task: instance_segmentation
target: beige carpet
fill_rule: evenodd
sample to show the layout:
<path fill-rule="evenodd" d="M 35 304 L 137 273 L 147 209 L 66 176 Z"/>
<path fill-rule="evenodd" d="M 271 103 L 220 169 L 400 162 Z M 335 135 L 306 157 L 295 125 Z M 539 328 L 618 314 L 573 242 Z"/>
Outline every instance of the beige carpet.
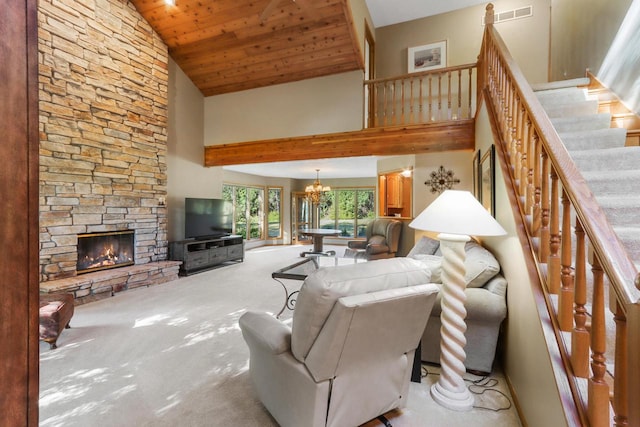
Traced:
<path fill-rule="evenodd" d="M 298 254 L 305 246 L 262 247 L 247 252 L 245 262 L 227 266 L 160 285 L 123 292 L 111 298 L 78 306 L 71 322 L 72 328 L 64 331 L 58 341 L 59 348 L 51 351 L 46 343 L 41 343 L 40 426 L 61 426 L 273 426 L 277 425 L 253 394 L 248 372 L 248 351 L 237 324 L 238 319 L 247 309 L 277 313 L 284 302 L 284 291 L 270 276 L 271 272 L 299 260 Z M 485 393 L 476 397 L 476 406 L 488 407 L 460 414 L 440 407 L 429 397 L 429 385 L 437 380 L 437 368 L 426 367 L 430 373 L 421 384 L 412 383 L 408 408 L 387 415 L 394 427 L 443 426 L 520 426 L 516 412 L 509 398 L 499 393 L 508 393 L 504 379 L 499 372 L 494 373 L 488 388 L 472 385 L 472 390 Z M 291 312 L 286 310 L 282 317 L 285 322 L 291 319 Z M 287 285 L 296 288 L 300 283 L 287 280 Z M 331 247 L 341 254 L 345 247 Z M 366 426 L 383 425 L 375 420 Z"/>

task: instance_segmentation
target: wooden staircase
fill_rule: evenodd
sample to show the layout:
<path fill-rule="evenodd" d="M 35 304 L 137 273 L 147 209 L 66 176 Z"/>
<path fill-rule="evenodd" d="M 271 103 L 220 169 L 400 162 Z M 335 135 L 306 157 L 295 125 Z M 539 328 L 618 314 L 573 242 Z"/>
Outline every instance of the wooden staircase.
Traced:
<path fill-rule="evenodd" d="M 536 85 L 533 86 L 536 96 L 547 113 L 559 136 L 605 214 L 620 240 L 627 250 L 636 267 L 640 270 L 640 224 L 638 217 L 640 206 L 640 146 L 627 146 L 627 128 L 611 127 L 613 115 L 609 112 L 601 112 L 609 109 L 611 97 L 607 97 L 607 105 L 602 109 L 600 99 L 603 91 L 593 95 L 588 88 L 592 81 L 588 78 L 584 78 Z"/>

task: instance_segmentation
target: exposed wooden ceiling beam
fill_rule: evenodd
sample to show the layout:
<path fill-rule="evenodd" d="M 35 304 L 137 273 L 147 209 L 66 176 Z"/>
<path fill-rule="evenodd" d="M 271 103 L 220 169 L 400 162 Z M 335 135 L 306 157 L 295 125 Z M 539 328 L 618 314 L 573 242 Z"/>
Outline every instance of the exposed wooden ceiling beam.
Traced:
<path fill-rule="evenodd" d="M 431 124 L 400 127 L 375 128 L 358 131 L 266 140 L 215 145 L 205 147 L 204 167 L 300 160 L 377 155 L 382 156 L 429 153 L 464 150 L 473 150 L 475 145 L 474 120 L 470 119 Z"/>

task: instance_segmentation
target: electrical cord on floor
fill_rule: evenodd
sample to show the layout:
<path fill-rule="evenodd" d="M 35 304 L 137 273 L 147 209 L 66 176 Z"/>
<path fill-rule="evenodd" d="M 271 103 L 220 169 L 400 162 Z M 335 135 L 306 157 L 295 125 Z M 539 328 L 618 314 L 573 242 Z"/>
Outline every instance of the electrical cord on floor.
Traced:
<path fill-rule="evenodd" d="M 488 392 L 493 392 L 505 398 L 508 403 L 506 406 L 496 408 L 474 405 L 473 408 L 497 412 L 507 410 L 509 410 L 512 406 L 510 398 L 503 392 L 495 388 L 500 383 L 497 379 L 486 376 L 484 376 L 477 380 L 465 379 L 463 380 L 471 384 L 467 387 L 472 394 L 480 396 Z M 421 377 L 424 378 L 430 375 L 439 376 L 441 373 L 431 372 L 423 365 L 421 369 L 422 373 Z"/>

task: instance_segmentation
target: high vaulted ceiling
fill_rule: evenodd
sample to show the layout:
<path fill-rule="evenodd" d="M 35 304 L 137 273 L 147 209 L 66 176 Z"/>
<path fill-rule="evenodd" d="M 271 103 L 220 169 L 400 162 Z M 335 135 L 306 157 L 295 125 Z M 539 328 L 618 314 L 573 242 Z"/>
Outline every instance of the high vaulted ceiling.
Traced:
<path fill-rule="evenodd" d="M 131 0 L 136 8 L 168 46 L 170 55 L 205 96 L 215 95 L 334 74 L 362 68 L 361 59 L 352 29 L 350 12 L 345 0 L 177 0 L 175 6 L 167 6 L 164 0 Z"/>

